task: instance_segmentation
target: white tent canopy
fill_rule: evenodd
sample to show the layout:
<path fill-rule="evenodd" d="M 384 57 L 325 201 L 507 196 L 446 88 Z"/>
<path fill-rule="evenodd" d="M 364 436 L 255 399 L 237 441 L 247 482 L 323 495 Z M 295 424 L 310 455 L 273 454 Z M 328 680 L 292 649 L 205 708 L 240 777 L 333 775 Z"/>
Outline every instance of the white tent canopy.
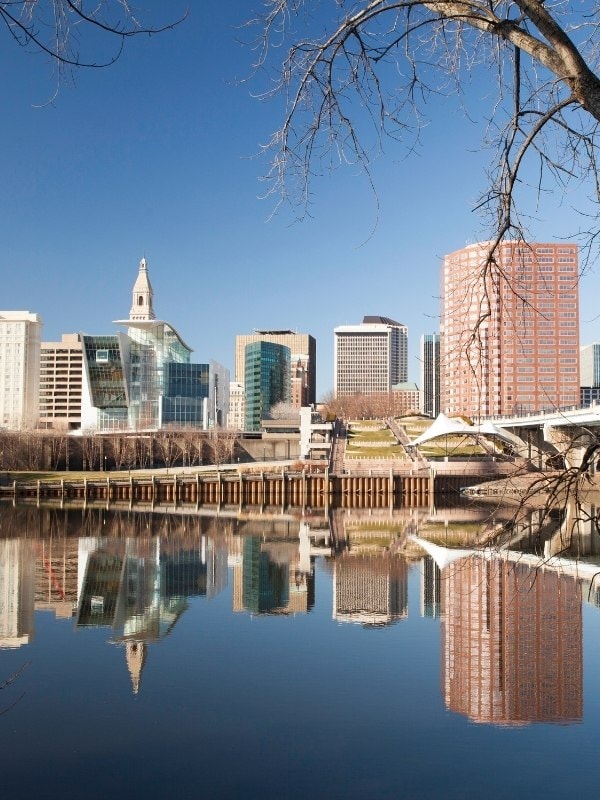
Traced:
<path fill-rule="evenodd" d="M 418 437 L 411 442 L 411 446 L 417 446 L 434 439 L 451 435 L 464 435 L 477 436 L 496 437 L 512 444 L 514 443 L 514 438 L 510 435 L 488 421 L 485 422 L 480 425 L 469 425 L 463 419 L 450 418 L 441 412 L 430 427 Z"/>

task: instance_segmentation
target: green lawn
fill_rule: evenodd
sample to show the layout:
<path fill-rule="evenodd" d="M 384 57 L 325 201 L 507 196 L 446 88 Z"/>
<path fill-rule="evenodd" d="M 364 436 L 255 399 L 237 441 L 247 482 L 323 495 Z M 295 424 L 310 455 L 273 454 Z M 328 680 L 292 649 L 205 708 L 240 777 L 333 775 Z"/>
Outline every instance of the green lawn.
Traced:
<path fill-rule="evenodd" d="M 393 458 L 397 459 L 407 457 L 404 448 L 400 445 L 392 445 L 394 446 L 372 447 L 347 447 L 345 455 L 349 458 Z"/>

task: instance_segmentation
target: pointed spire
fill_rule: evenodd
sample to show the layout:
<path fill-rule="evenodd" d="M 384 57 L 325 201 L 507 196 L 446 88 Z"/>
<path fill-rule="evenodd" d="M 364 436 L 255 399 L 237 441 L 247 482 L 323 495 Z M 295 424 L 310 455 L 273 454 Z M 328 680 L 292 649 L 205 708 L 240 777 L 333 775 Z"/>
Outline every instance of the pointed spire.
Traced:
<path fill-rule="evenodd" d="M 155 319 L 155 314 L 153 308 L 153 292 L 148 273 L 147 263 L 145 257 L 140 260 L 138 275 L 133 287 L 132 298 L 132 305 L 129 316 L 130 320 L 151 320 Z"/>

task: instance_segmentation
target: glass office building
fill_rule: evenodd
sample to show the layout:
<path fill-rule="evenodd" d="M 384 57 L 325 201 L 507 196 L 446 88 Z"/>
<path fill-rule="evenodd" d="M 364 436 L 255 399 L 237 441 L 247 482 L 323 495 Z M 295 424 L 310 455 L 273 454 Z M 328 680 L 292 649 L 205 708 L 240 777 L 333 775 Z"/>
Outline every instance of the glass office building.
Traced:
<path fill-rule="evenodd" d="M 152 308 L 153 293 L 143 258 L 133 290 L 133 300 L 129 318 L 115 323 L 126 327 L 127 332 L 111 336 L 84 336 L 84 385 L 82 393 L 82 428 L 102 430 L 152 430 L 167 427 L 210 427 L 226 416 L 229 390 L 229 372 L 216 363 L 196 364 L 191 362 L 191 350 L 170 323 L 156 319 Z"/>
<path fill-rule="evenodd" d="M 284 345 L 263 341 L 258 341 L 246 345 L 245 353 L 246 431 L 260 430 L 262 420 L 266 418 L 272 406 L 281 402 L 290 403 L 290 362 L 291 356 L 290 349 Z"/>

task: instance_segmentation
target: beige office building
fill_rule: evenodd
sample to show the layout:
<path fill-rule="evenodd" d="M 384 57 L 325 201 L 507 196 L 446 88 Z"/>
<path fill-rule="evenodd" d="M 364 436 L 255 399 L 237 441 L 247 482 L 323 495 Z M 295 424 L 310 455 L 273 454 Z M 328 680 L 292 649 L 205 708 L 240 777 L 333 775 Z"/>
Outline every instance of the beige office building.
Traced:
<path fill-rule="evenodd" d="M 336 398 L 345 395 L 363 394 L 367 395 L 389 393 L 395 385 L 407 382 L 407 363 L 408 335 L 406 326 L 387 317 L 375 316 L 364 316 L 362 324 L 337 326 L 334 330 L 335 364 L 334 386 Z"/>
<path fill-rule="evenodd" d="M 36 427 L 38 417 L 38 397 L 40 346 L 42 320 L 38 314 L 27 311 L 0 311 L 0 427 L 17 430 Z"/>
<path fill-rule="evenodd" d="M 82 370 L 82 343 L 80 334 L 62 334 L 61 342 L 42 342 L 40 357 L 39 420 L 39 426 L 46 429 L 69 430 L 81 428 Z"/>
<path fill-rule="evenodd" d="M 475 419 L 498 414 L 519 414 L 579 404 L 579 318 L 578 295 L 578 249 L 576 245 L 564 243 L 531 243 L 508 241 L 501 244 L 492 263 L 486 263 L 490 242 L 476 243 L 445 256 L 442 273 L 441 336 L 441 410 L 447 413 L 465 414 Z"/>
<path fill-rule="evenodd" d="M 305 407 L 316 403 L 316 341 L 314 337 L 305 333 L 296 333 L 290 330 L 255 330 L 252 334 L 240 335 L 236 336 L 235 353 L 235 382 L 245 384 L 245 348 L 249 344 L 261 341 L 276 343 L 288 347 L 291 355 L 290 361 L 291 371 L 290 403 L 297 408 Z"/>

